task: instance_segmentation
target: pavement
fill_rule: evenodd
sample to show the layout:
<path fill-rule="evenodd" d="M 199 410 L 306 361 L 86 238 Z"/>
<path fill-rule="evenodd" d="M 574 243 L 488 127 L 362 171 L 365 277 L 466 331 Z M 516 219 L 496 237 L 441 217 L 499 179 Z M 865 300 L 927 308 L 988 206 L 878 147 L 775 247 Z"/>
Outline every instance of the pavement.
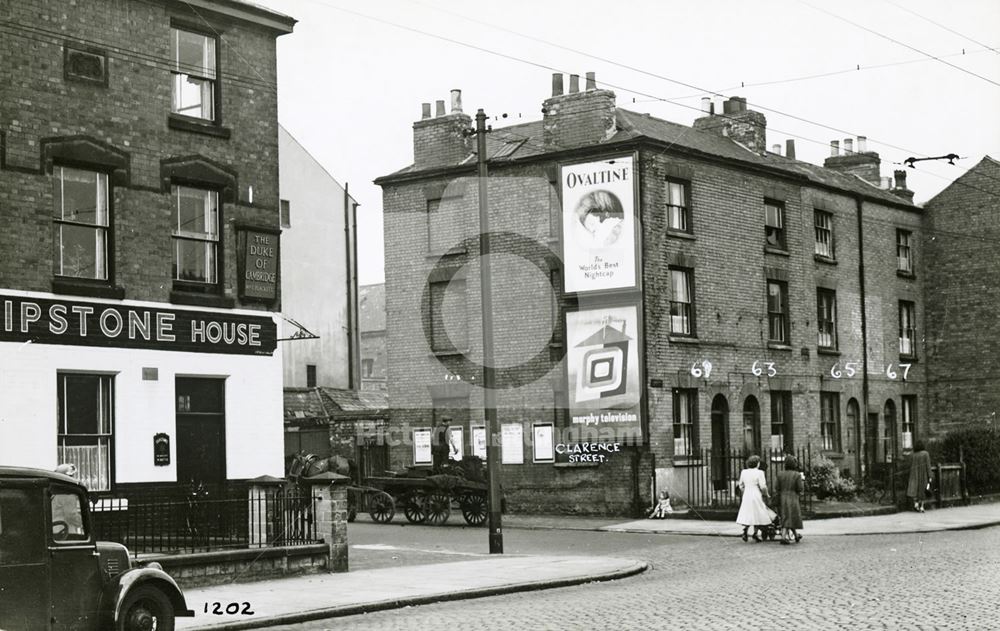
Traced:
<path fill-rule="evenodd" d="M 188 606 L 196 611 L 195 618 L 178 618 L 176 628 L 190 630 L 226 630 L 260 628 L 432 603 L 626 578 L 648 569 L 647 561 L 603 556 L 542 556 L 496 555 L 452 562 L 302 576 L 246 583 L 235 583 L 184 590 Z M 800 532 L 806 537 L 915 533 L 983 528 L 1000 524 L 1000 502 L 934 510 L 808 520 Z M 585 517 L 505 515 L 504 528 L 576 530 L 682 535 L 738 537 L 742 529 L 731 521 L 674 518 L 627 521 Z M 251 603 L 252 616 L 243 611 L 242 603 Z M 236 614 L 225 614 L 226 606 L 241 609 Z M 221 615 L 211 613 L 218 602 Z"/>

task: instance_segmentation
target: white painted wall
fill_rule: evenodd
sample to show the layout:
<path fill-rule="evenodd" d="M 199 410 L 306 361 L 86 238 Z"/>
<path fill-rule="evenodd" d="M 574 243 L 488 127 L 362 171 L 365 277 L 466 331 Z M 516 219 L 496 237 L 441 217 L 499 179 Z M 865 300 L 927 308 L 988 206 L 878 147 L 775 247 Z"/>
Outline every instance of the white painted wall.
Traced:
<path fill-rule="evenodd" d="M 284 355 L 284 386 L 306 387 L 306 364 L 317 365 L 317 385 L 340 388 L 349 388 L 349 357 L 353 350 L 349 348 L 348 283 L 347 248 L 353 245 L 355 227 L 350 225 L 351 244 L 345 231 L 345 189 L 283 128 L 279 126 L 279 174 L 280 198 L 290 202 L 290 226 L 281 230 L 281 300 L 283 314 L 297 321 L 320 338 L 316 340 L 280 342 Z M 279 337 L 288 337 L 296 332 L 296 328 L 282 322 Z M 357 344 L 357 320 L 352 323 L 354 344 Z"/>
<path fill-rule="evenodd" d="M 233 479 L 283 475 L 283 403 L 281 377 L 281 342 L 272 356 L 236 355 L 36 344 L 0 343 L 0 464 L 53 469 L 57 464 L 57 374 L 60 370 L 114 374 L 114 438 L 115 478 L 117 483 L 148 482 L 171 482 L 176 480 L 175 376 L 225 377 L 225 406 L 227 478 Z M 163 431 L 171 437 L 171 465 L 153 466 L 153 435 Z M 157 381 L 142 381 L 142 367 L 158 368 Z M 238 313 L 267 317 L 266 312 L 225 310 L 219 313 Z M 166 307 L 157 303 L 127 302 L 126 304 Z"/>

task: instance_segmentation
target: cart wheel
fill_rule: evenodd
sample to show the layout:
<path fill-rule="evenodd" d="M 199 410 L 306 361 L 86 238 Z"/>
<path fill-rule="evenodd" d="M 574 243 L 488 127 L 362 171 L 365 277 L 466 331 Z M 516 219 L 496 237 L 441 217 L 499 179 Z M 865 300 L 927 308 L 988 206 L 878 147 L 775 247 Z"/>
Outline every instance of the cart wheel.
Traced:
<path fill-rule="evenodd" d="M 417 491 L 409 494 L 403 499 L 404 505 L 404 514 L 409 522 L 417 524 L 423 523 L 427 519 L 428 513 L 428 506 L 427 497 L 423 492 Z"/>
<path fill-rule="evenodd" d="M 428 511 L 427 520 L 432 525 L 442 525 L 450 518 L 451 496 L 445 493 L 433 493 L 427 497 L 427 503 Z"/>
<path fill-rule="evenodd" d="M 392 519 L 395 512 L 395 505 L 392 497 L 388 493 L 380 492 L 371 496 L 369 513 L 373 521 L 377 523 L 389 523 Z"/>
<path fill-rule="evenodd" d="M 485 497 L 480 494 L 466 494 L 461 501 L 461 507 L 464 519 L 469 525 L 476 526 L 483 525 L 487 519 L 487 505 Z"/>

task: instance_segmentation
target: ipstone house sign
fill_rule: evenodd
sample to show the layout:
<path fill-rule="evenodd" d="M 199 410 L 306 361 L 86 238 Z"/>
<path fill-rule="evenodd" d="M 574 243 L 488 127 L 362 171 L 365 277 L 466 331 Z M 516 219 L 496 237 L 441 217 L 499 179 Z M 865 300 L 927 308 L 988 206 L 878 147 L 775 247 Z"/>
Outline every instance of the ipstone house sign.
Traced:
<path fill-rule="evenodd" d="M 191 310 L 177 310 L 103 303 L 29 298 L 0 294 L 0 342 L 29 342 L 43 344 L 129 348 L 230 354 L 271 355 L 276 348 L 277 326 L 270 317 Z"/>

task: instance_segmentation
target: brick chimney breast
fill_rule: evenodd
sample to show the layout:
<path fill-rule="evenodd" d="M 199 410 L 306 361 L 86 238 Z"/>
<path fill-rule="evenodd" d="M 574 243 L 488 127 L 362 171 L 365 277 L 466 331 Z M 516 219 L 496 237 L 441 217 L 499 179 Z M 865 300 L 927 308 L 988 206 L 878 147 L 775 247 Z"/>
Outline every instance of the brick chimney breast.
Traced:
<path fill-rule="evenodd" d="M 859 137 L 857 151 L 850 150 L 853 143 L 847 144 L 852 139 L 845 139 L 845 152 L 839 155 L 835 153 L 824 160 L 824 167 L 846 174 L 854 174 L 876 187 L 881 187 L 880 164 L 880 158 L 878 152 L 862 150 L 867 148 L 866 137 Z"/>
<path fill-rule="evenodd" d="M 608 139 L 616 133 L 616 97 L 613 91 L 593 88 L 582 91 L 573 91 L 573 75 L 571 75 L 570 93 L 552 96 L 543 102 L 543 136 L 545 147 L 554 150 L 597 144 Z M 596 85 L 596 80 L 591 73 L 587 73 L 587 86 Z"/>
<path fill-rule="evenodd" d="M 452 113 L 444 113 L 444 100 L 436 102 L 436 116 L 422 119 L 413 123 L 414 164 L 418 169 L 431 168 L 458 164 L 473 153 L 474 138 L 465 132 L 472 127 L 472 118 L 467 114 L 454 108 L 457 103 L 460 109 L 460 96 L 456 96 L 456 91 L 452 91 Z M 429 105 L 422 113 L 429 114 Z"/>
<path fill-rule="evenodd" d="M 742 144 L 752 151 L 759 154 L 766 152 L 766 117 L 759 112 L 747 109 L 745 97 L 732 97 L 723 103 L 723 111 L 722 115 L 713 113 L 694 120 L 693 128 L 700 131 L 704 131 L 730 138 Z"/>

